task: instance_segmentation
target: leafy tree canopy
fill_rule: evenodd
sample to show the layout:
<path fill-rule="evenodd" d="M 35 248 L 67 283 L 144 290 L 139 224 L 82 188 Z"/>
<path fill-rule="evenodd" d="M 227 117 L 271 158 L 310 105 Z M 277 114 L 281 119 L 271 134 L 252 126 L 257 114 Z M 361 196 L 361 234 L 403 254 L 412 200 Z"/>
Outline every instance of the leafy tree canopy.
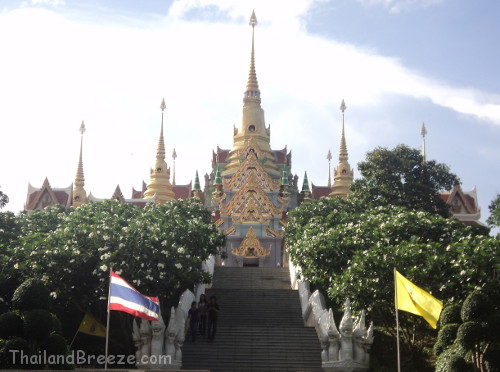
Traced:
<path fill-rule="evenodd" d="M 312 283 L 327 290 L 330 297 L 338 306 L 349 296 L 355 307 L 371 309 L 375 313 L 389 317 L 389 322 L 393 324 L 393 306 L 394 291 L 393 268 L 397 268 L 407 278 L 445 302 L 464 298 L 474 287 L 483 285 L 492 275 L 494 268 L 493 258 L 500 247 L 500 239 L 478 234 L 471 228 L 453 219 L 446 219 L 438 215 L 397 206 L 386 205 L 368 209 L 358 200 L 343 200 L 339 198 L 322 198 L 322 200 L 305 203 L 290 213 L 286 228 L 287 246 L 293 263 L 301 267 L 303 277 Z"/>
<path fill-rule="evenodd" d="M 210 212 L 195 200 L 169 202 L 160 206 L 154 205 L 141 209 L 129 204 L 111 201 L 86 204 L 76 209 L 53 207 L 24 216 L 21 222 L 21 234 L 18 245 L 8 263 L 25 277 L 38 277 L 47 285 L 58 306 L 77 308 L 82 311 L 87 311 L 101 299 L 106 299 L 110 267 L 143 293 L 159 297 L 164 309 L 176 302 L 181 292 L 187 288 L 192 288 L 195 283 L 208 280 L 207 274 L 201 269 L 202 263 L 212 254 L 217 254 L 224 243 L 224 236 L 219 233 L 211 220 Z"/>
<path fill-rule="evenodd" d="M 9 201 L 9 200 L 8 196 L 1 191 L 0 192 L 0 209 L 4 207 Z"/>
<path fill-rule="evenodd" d="M 439 192 L 452 189 L 456 185 L 460 184 L 459 178 L 451 172 L 448 166 L 437 162 L 433 160 L 424 162 L 420 151 L 404 145 L 399 145 L 391 150 L 380 147 L 368 153 L 365 161 L 358 163 L 358 169 L 362 178 L 355 180 L 351 187 L 353 197 L 357 198 L 364 204 L 371 207 L 382 206 L 391 204 L 448 216 L 449 212 L 447 205 L 439 196 Z"/>
<path fill-rule="evenodd" d="M 498 194 L 496 198 L 492 201 L 490 205 L 489 204 L 490 215 L 487 220 L 487 222 L 490 226 L 495 227 L 500 227 L 500 194 Z"/>

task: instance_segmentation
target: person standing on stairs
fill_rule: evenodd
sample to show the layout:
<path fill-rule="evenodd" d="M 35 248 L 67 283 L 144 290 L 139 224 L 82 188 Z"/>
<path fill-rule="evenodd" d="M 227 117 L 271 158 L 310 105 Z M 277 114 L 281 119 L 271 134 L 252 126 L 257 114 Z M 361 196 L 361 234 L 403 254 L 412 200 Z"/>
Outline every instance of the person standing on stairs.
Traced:
<path fill-rule="evenodd" d="M 192 301 L 191 307 L 188 312 L 188 318 L 190 326 L 190 330 L 192 338 L 192 342 L 195 343 L 196 341 L 196 335 L 198 326 L 199 316 L 199 310 L 198 310 L 196 301 Z"/>
<path fill-rule="evenodd" d="M 199 333 L 203 336 L 205 335 L 207 323 L 208 302 L 207 302 L 205 294 L 201 294 L 200 297 L 198 305 L 199 315 Z"/>
<path fill-rule="evenodd" d="M 214 339 L 217 327 L 218 313 L 220 311 L 219 306 L 217 303 L 216 298 L 215 296 L 210 296 L 210 301 L 208 305 L 208 337 L 209 341 L 213 341 Z"/>

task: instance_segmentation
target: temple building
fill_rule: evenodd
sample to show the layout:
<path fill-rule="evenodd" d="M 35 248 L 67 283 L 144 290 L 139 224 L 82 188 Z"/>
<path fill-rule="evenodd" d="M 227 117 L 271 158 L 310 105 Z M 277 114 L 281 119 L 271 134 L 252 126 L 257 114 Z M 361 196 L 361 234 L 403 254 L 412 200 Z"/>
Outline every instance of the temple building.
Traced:
<path fill-rule="evenodd" d="M 327 157 L 329 163 L 328 186 L 310 184 L 306 172 L 299 192 L 298 176 L 292 174 L 292 157 L 286 146 L 282 149 L 272 149 L 270 143 L 270 126 L 266 125 L 260 90 L 257 78 L 255 54 L 255 36 L 256 16 L 253 12 L 249 23 L 252 27 L 252 38 L 249 74 L 243 97 L 242 119 L 239 126 L 233 128 L 233 144 L 231 149 L 216 148 L 212 155 L 211 172 L 204 175 L 205 183 L 202 189 L 197 170 L 193 184 L 177 185 L 175 181 L 175 149 L 172 155 L 174 161 L 172 173 L 165 159 L 165 145 L 163 131 L 163 114 L 166 106 L 163 100 L 160 107 L 162 112 L 160 132 L 154 165 L 150 170 L 150 179 L 147 184 L 143 182 L 141 190 L 133 189 L 131 199 L 126 199 L 118 185 L 110 198 L 143 207 L 149 203 L 161 204 L 172 200 L 198 197 L 203 204 L 213 212 L 213 219 L 216 225 L 227 237 L 226 253 L 228 258 L 222 263 L 227 266 L 279 266 L 283 264 L 284 250 L 283 233 L 287 212 L 305 201 L 325 197 L 347 197 L 355 174 L 349 162 L 344 122 L 346 105 L 343 99 L 340 108 L 342 113 L 341 134 L 337 165 L 333 172 L 333 185 L 331 181 L 330 164 L 332 157 L 330 150 Z M 85 128 L 83 121 L 80 127 L 81 136 L 79 159 L 74 183 L 65 188 L 53 188 L 47 178 L 39 189 L 29 184 L 25 210 L 30 211 L 56 204 L 77 207 L 85 203 L 101 200 L 86 192 L 83 165 L 83 135 Z M 441 196 L 452 208 L 455 217 L 466 224 L 479 224 L 480 212 L 475 189 L 470 192 L 463 192 L 458 186 Z M 424 138 L 423 155 L 425 160 L 425 125 L 421 132 Z"/>

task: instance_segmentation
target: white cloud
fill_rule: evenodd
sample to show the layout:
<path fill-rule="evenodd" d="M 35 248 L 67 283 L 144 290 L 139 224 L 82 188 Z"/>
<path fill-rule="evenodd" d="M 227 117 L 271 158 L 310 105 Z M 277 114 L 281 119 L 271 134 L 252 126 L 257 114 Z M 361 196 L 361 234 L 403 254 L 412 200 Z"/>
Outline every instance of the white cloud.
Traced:
<path fill-rule="evenodd" d="M 79 142 L 78 124 L 84 119 L 87 126 L 84 142 L 84 163 L 87 190 L 99 197 L 109 197 L 118 183 L 127 198 L 131 186 L 140 187 L 141 180 L 148 180 L 148 172 L 154 161 L 159 127 L 161 98 L 165 97 L 167 104 L 165 123 L 167 154 L 177 149 L 177 181 L 187 184 L 198 168 L 201 176 L 209 170 L 212 149 L 218 144 L 225 149 L 231 146 L 232 125 L 239 123 L 242 95 L 247 77 L 250 48 L 250 27 L 240 24 L 248 19 L 252 9 L 246 2 L 177 0 L 164 20 L 146 21 L 141 27 L 136 19 L 117 25 L 80 23 L 45 9 L 20 9 L 0 15 L 0 35 L 13 35 L 9 38 L 0 38 L 0 49 L 5 57 L 0 60 L 0 103 L 0 122 L 5 126 L 7 139 L 0 149 L 0 159 L 10 159 L 0 165 L 1 187 L 12 199 L 9 207 L 21 209 L 28 181 L 38 187 L 47 175 L 53 186 L 66 186 L 72 182 L 76 168 Z M 500 125 L 500 98 L 427 78 L 402 66 L 398 60 L 375 55 L 370 51 L 307 34 L 300 18 L 309 10 L 312 1 L 295 1 L 284 7 L 263 0 L 254 2 L 260 24 L 256 30 L 257 71 L 267 121 L 271 123 L 273 148 L 293 148 L 295 172 L 300 175 L 307 169 L 311 180 L 317 184 L 326 182 L 314 176 L 326 174 L 326 165 L 321 163 L 330 147 L 334 156 L 338 145 L 339 102 L 345 97 L 349 110 L 347 114 L 380 105 L 387 96 L 400 95 L 431 101 L 438 105 Z M 359 129 L 364 124 L 348 121 L 348 146 L 363 148 L 356 157 L 369 150 L 365 144 L 374 142 L 369 133 L 377 133 L 376 129 Z M 210 22 L 192 21 L 186 15 L 207 5 L 214 5 L 235 22 Z"/>
<path fill-rule="evenodd" d="M 55 7 L 62 6 L 66 5 L 66 2 L 63 0 L 31 0 L 31 3 L 34 5 L 47 5 Z"/>
<path fill-rule="evenodd" d="M 355 0 L 360 3 L 371 6 L 381 6 L 387 9 L 392 13 L 399 13 L 403 11 L 409 11 L 413 9 L 417 9 L 426 8 L 444 3 L 447 0 Z"/>

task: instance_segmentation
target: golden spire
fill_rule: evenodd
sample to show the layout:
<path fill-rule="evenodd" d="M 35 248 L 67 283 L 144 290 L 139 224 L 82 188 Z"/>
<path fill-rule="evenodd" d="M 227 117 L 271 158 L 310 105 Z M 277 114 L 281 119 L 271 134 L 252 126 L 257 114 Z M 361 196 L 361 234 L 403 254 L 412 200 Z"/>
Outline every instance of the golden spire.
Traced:
<path fill-rule="evenodd" d="M 342 123 L 341 138 L 339 152 L 339 163 L 337 167 L 334 171 L 334 183 L 332 188 L 332 192 L 328 196 L 339 196 L 343 198 L 346 198 L 350 192 L 349 189 L 353 181 L 353 171 L 348 161 L 348 154 L 345 137 L 344 123 L 345 111 L 347 107 L 343 99 L 340 108 L 342 112 Z"/>
<path fill-rule="evenodd" d="M 339 160 L 341 161 L 345 159 L 346 160 L 348 159 L 348 155 L 345 137 L 344 128 L 344 117 L 345 111 L 347 107 L 346 107 L 344 99 L 343 99 L 341 104 L 340 109 L 342 112 L 342 124 L 341 139 L 339 151 Z"/>
<path fill-rule="evenodd" d="M 425 137 L 427 133 L 426 126 L 425 128 L 425 124 L 423 121 L 420 133 L 422 135 L 423 139 L 422 152 L 423 161 L 425 164 L 426 160 L 426 146 Z"/>
<path fill-rule="evenodd" d="M 86 129 L 85 126 L 84 121 L 82 121 L 79 130 L 81 134 L 81 140 L 80 147 L 79 160 L 77 168 L 73 190 L 73 195 L 72 206 L 77 207 L 87 202 L 87 197 L 86 192 L 84 188 L 85 183 L 83 165 L 82 155 L 83 143 L 83 135 Z"/>
<path fill-rule="evenodd" d="M 154 169 L 150 169 L 150 181 L 144 194 L 144 199 L 153 198 L 156 194 L 156 204 L 162 204 L 167 201 L 175 199 L 175 195 L 172 189 L 172 185 L 170 183 L 170 170 L 165 160 L 165 148 L 163 132 L 163 123 L 164 111 L 166 107 L 164 99 L 163 99 L 160 107 L 162 111 L 162 115 L 160 136 L 157 149 L 157 154 Z"/>
<path fill-rule="evenodd" d="M 255 35 L 254 31 L 257 20 L 253 10 L 249 23 L 252 27 L 252 42 L 249 74 L 243 101 L 243 109 L 241 126 L 238 128 L 234 128 L 233 147 L 229 154 L 228 163 L 222 171 L 222 176 L 226 177 L 236 173 L 242 163 L 245 159 L 252 149 L 268 174 L 279 179 L 281 175 L 281 171 L 276 164 L 275 159 L 275 155 L 270 146 L 270 127 L 266 128 L 264 115 L 264 111 L 261 106 L 260 90 L 258 85 L 255 64 Z"/>
<path fill-rule="evenodd" d="M 249 23 L 252 27 L 252 45 L 251 52 L 250 69 L 245 93 L 244 94 L 244 103 L 246 104 L 253 101 L 260 103 L 260 92 L 258 84 L 255 66 L 254 40 L 254 29 L 257 22 L 255 11 L 252 11 L 252 14 Z"/>

